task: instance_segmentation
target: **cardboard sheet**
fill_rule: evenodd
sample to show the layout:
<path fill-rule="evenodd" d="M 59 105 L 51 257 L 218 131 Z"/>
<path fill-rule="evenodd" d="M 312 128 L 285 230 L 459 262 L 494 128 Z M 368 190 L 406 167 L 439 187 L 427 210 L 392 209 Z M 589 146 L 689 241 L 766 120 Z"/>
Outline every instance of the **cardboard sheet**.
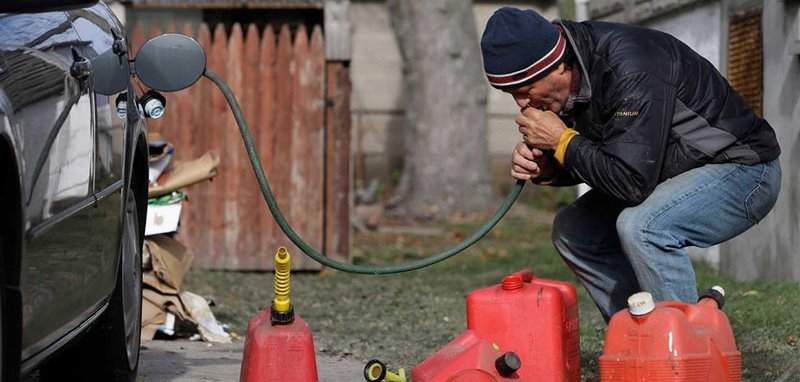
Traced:
<path fill-rule="evenodd" d="M 151 184 L 148 194 L 150 198 L 166 194 L 180 189 L 212 178 L 216 176 L 220 158 L 215 152 L 207 152 L 202 156 L 194 160 L 183 162 L 176 161 L 173 167 L 161 176 L 156 184 Z"/>
<path fill-rule="evenodd" d="M 184 305 L 181 300 L 179 295 L 169 294 L 163 294 L 149 288 L 145 287 L 142 292 L 143 299 L 142 304 L 142 326 L 141 337 L 144 341 L 152 339 L 157 329 L 165 322 L 167 313 L 171 313 L 184 320 L 194 321 L 186 310 Z"/>
<path fill-rule="evenodd" d="M 147 238 L 144 244 L 150 254 L 151 262 L 153 273 L 159 283 L 163 283 L 172 288 L 170 291 L 176 291 L 172 293 L 175 293 L 181 289 L 184 277 L 191 267 L 193 256 L 182 243 L 166 235 L 155 235 Z M 158 289 L 158 285 L 150 285 Z"/>

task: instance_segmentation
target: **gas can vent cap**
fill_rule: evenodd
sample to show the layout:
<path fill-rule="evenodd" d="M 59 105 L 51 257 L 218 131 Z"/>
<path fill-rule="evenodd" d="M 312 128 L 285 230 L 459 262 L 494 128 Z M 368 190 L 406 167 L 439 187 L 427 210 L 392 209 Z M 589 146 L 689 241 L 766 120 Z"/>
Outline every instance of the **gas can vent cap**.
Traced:
<path fill-rule="evenodd" d="M 632 295 L 628 298 L 628 305 L 630 313 L 635 316 L 645 315 L 651 312 L 655 309 L 655 304 L 652 295 L 648 292 L 640 292 Z"/>

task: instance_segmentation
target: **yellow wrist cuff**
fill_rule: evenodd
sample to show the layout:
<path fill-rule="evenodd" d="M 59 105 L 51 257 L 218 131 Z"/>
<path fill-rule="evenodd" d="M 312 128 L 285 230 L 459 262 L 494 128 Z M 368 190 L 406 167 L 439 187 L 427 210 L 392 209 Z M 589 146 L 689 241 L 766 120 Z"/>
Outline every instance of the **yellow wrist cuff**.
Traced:
<path fill-rule="evenodd" d="M 575 129 L 566 128 L 560 136 L 559 141 L 554 154 L 554 157 L 559 164 L 563 166 L 564 164 L 566 152 L 568 146 L 570 142 L 578 133 Z"/>

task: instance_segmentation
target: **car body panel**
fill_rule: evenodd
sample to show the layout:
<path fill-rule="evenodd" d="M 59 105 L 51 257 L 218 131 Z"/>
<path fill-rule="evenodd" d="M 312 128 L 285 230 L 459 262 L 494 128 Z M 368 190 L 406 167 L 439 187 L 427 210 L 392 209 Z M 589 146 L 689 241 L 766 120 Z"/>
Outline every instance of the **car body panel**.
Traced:
<path fill-rule="evenodd" d="M 51 12 L 35 15 L 6 15 L 2 24 L 15 28 L 16 38 L 4 39 L 2 50 L 6 67 L 2 84 L 14 112 L 9 119 L 12 127 L 20 133 L 22 145 L 23 181 L 28 191 L 24 196 L 26 213 L 26 249 L 21 259 L 20 288 L 22 299 L 22 338 L 23 358 L 46 346 L 44 338 L 62 330 L 71 319 L 82 314 L 87 304 L 73 291 L 86 273 L 80 268 L 98 248 L 91 243 L 91 209 L 94 192 L 94 149 L 93 102 L 89 85 L 70 77 L 71 47 L 79 40 L 65 12 Z"/>
<path fill-rule="evenodd" d="M 125 147 L 125 120 L 118 115 L 116 108 L 116 98 L 127 91 L 126 85 L 129 79 L 128 58 L 127 54 L 115 55 L 113 47 L 116 40 L 123 40 L 124 32 L 115 18 L 105 6 L 97 5 L 92 7 L 68 12 L 75 29 L 82 41 L 86 42 L 82 47 L 82 51 L 87 58 L 94 63 L 100 56 L 109 55 L 125 65 L 118 65 L 112 68 L 100 65 L 93 65 L 94 76 L 99 71 L 112 69 L 116 71 L 115 75 L 103 75 L 98 78 L 122 78 L 126 80 L 122 87 L 118 87 L 114 93 L 105 94 L 95 91 L 94 97 L 95 105 L 95 163 L 94 167 L 96 208 L 95 225 L 95 236 L 102 238 L 119 238 L 122 232 L 123 179 Z M 105 293 L 95 297 L 98 301 L 113 290 L 116 280 L 116 270 L 118 266 L 120 240 L 104 240 L 98 258 L 100 269 L 93 283 L 100 293 Z M 109 87 L 94 83 L 95 89 Z M 102 221 L 108 224 L 96 224 Z"/>
<path fill-rule="evenodd" d="M 127 69 L 127 55 L 123 56 L 125 86 L 112 94 L 95 94 L 92 79 L 82 81 L 70 76 L 70 66 L 75 59 L 75 51 L 91 61 L 111 50 L 115 39 L 124 39 L 124 30 L 105 5 L 99 4 L 90 8 L 30 14 L 0 14 L 0 138 L 9 141 L 16 156 L 22 192 L 24 237 L 18 285 L 22 302 L 22 337 L 20 347 L 23 372 L 29 370 L 88 326 L 101 312 L 114 288 L 119 262 L 119 236 L 122 231 L 123 191 L 129 183 L 136 139 L 142 139 L 145 126 L 136 108 L 124 119 L 116 114 L 115 100 L 121 93 L 128 92 L 135 97 Z"/>

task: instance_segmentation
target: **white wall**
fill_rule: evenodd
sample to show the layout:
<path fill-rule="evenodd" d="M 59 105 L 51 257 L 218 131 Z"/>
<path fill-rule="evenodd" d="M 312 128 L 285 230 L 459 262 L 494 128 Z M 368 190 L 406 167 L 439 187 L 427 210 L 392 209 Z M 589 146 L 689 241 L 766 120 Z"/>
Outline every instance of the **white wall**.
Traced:
<path fill-rule="evenodd" d="M 721 10 L 722 6 L 720 2 L 709 2 L 700 6 L 688 8 L 670 16 L 653 19 L 642 24 L 646 27 L 666 32 L 681 40 L 713 64 L 719 71 L 722 60 L 721 51 L 721 43 L 722 19 Z"/>

